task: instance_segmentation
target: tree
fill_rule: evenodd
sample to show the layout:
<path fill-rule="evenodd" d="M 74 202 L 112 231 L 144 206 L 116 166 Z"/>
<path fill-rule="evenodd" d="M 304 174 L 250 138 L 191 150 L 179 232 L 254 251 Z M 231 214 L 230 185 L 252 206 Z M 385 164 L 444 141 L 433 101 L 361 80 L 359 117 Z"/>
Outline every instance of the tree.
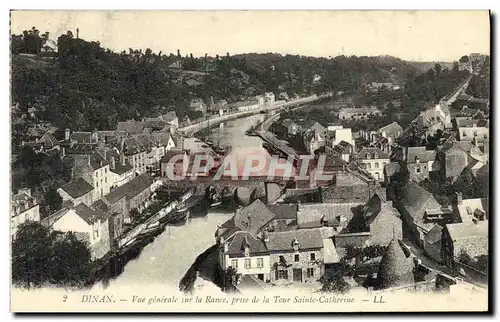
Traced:
<path fill-rule="evenodd" d="M 52 251 L 51 247 L 54 239 L 47 228 L 36 222 L 27 222 L 19 225 L 15 238 L 12 243 L 12 279 L 14 284 L 25 287 L 39 287 L 49 281 L 51 266 L 49 261 L 52 256 Z"/>
<path fill-rule="evenodd" d="M 91 255 L 89 249 L 84 243 L 77 239 L 75 235 L 70 232 L 56 239 L 52 247 L 53 256 L 52 256 L 50 268 L 51 281 L 55 284 L 66 286 L 84 286 L 90 279 L 90 271 Z"/>
<path fill-rule="evenodd" d="M 50 187 L 45 194 L 43 206 L 46 208 L 46 214 L 50 214 L 57 211 L 61 209 L 61 207 L 63 200 L 62 198 L 54 187 Z"/>
<path fill-rule="evenodd" d="M 347 293 L 350 289 L 350 285 L 343 279 L 342 275 L 333 273 L 334 274 L 330 273 L 329 274 L 323 275 L 320 279 L 322 286 L 321 290 L 324 292 L 343 294 Z"/>
<path fill-rule="evenodd" d="M 81 286 L 88 282 L 90 277 L 91 263 L 90 251 L 87 246 L 76 238 L 74 234 L 70 233 L 65 234 L 55 233 L 50 233 L 49 229 L 38 222 L 27 222 L 20 225 L 12 244 L 12 276 L 13 284 L 23 287 L 39 287 L 45 284 L 50 283 L 62 286 Z"/>
<path fill-rule="evenodd" d="M 437 76 L 439 77 L 441 75 L 442 69 L 441 65 L 438 63 L 436 63 L 434 68 Z"/>
<path fill-rule="evenodd" d="M 224 277 L 224 291 L 233 291 L 238 282 L 238 280 L 240 277 L 237 271 L 234 267 L 230 266 L 225 272 Z"/>

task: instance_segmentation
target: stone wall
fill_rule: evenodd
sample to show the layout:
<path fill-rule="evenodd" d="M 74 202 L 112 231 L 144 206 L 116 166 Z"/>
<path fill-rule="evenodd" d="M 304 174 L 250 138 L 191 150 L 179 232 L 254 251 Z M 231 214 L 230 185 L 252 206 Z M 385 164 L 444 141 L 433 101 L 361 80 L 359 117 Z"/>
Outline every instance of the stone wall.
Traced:
<path fill-rule="evenodd" d="M 324 264 L 323 262 L 324 258 L 323 249 L 300 250 L 297 252 L 292 251 L 290 252 L 283 252 L 271 254 L 270 265 L 271 263 L 271 271 L 270 278 L 272 283 L 276 283 L 291 282 L 300 283 L 300 280 L 294 280 L 294 270 L 300 270 L 302 279 L 302 282 L 315 282 L 324 274 Z M 281 279 L 278 279 L 278 270 L 286 270 L 289 278 L 285 280 Z M 284 257 L 286 263 L 286 267 L 280 264 L 280 256 Z M 314 269 L 314 275 L 308 277 L 308 268 Z M 299 255 L 299 261 L 295 263 L 295 255 Z M 311 254 L 315 254 L 315 260 L 311 261 Z"/>

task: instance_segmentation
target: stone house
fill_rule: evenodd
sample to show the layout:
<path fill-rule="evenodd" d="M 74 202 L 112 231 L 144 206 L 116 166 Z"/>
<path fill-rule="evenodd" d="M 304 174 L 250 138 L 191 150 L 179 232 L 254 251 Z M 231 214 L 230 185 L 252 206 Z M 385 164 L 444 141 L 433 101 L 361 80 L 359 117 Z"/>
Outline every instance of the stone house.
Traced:
<path fill-rule="evenodd" d="M 439 162 L 436 162 L 436 150 L 427 150 L 425 146 L 419 147 L 410 147 L 406 148 L 406 156 L 405 154 L 406 165 L 411 179 L 419 182 L 429 177 L 429 173 L 435 171 L 439 171 Z"/>
<path fill-rule="evenodd" d="M 359 151 L 355 157 L 360 166 L 360 168 L 370 174 L 376 181 L 380 182 L 384 182 L 384 170 L 385 166 L 390 162 L 390 158 L 388 154 L 378 148 L 372 147 L 364 147 Z"/>
<path fill-rule="evenodd" d="M 95 201 L 94 187 L 83 178 L 79 176 L 79 178 L 74 179 L 57 189 L 57 191 L 61 196 L 64 201 L 70 201 L 74 204 L 83 203 L 89 206 Z"/>
<path fill-rule="evenodd" d="M 153 194 L 151 187 L 154 179 L 144 173 L 143 175 L 138 176 L 121 186 L 116 188 L 104 197 L 112 207 L 121 201 L 121 199 L 125 197 L 126 208 L 127 214 L 125 218 L 125 223 L 130 221 L 128 214 L 132 209 L 136 209 L 140 212 L 150 204 Z"/>
<path fill-rule="evenodd" d="M 426 216 L 426 211 L 436 209 L 441 209 L 442 207 L 436 200 L 433 195 L 415 182 L 409 181 L 400 190 L 397 198 L 393 200 L 401 215 L 401 218 L 410 238 L 419 245 L 423 246 L 425 237 L 436 223 L 441 223 L 441 221 Z"/>
<path fill-rule="evenodd" d="M 270 277 L 271 283 L 306 282 L 315 282 L 324 274 L 324 246 L 322 236 L 319 229 L 304 229 L 289 231 L 267 233 L 264 238 L 265 243 L 270 255 L 271 272 Z"/>

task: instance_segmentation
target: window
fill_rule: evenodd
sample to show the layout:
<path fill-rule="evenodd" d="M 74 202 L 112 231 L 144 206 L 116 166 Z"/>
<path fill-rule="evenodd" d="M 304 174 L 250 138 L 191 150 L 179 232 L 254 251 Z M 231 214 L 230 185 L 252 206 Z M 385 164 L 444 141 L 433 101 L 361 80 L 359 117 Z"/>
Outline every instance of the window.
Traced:
<path fill-rule="evenodd" d="M 367 165 L 366 163 L 367 169 L 371 169 L 371 163 L 367 163 Z"/>
<path fill-rule="evenodd" d="M 417 167 L 416 170 L 417 173 L 420 173 L 421 172 L 421 168 L 419 167 Z"/>
<path fill-rule="evenodd" d="M 264 266 L 263 259 L 264 258 L 257 258 L 257 266 L 258 268 L 262 268 Z"/>
<path fill-rule="evenodd" d="M 316 260 L 315 253 L 310 253 L 310 259 L 311 261 L 315 261 Z"/>
<path fill-rule="evenodd" d="M 314 277 L 314 268 L 308 268 L 307 271 L 307 277 Z"/>
<path fill-rule="evenodd" d="M 485 139 L 487 139 L 487 135 L 485 133 L 484 138 Z"/>
<path fill-rule="evenodd" d="M 233 259 L 232 261 L 231 259 L 231 266 L 236 269 L 238 268 L 238 261 L 237 259 Z"/>
<path fill-rule="evenodd" d="M 463 134 L 464 138 L 466 136 L 466 132 L 464 130 Z"/>
<path fill-rule="evenodd" d="M 280 255 L 279 257 L 279 261 L 281 262 L 285 262 L 285 260 L 284 256 Z"/>
<path fill-rule="evenodd" d="M 107 173 L 107 168 L 106 169 L 105 167 L 104 172 Z"/>
<path fill-rule="evenodd" d="M 286 270 L 281 269 L 277 271 L 277 279 L 288 279 L 288 271 Z"/>
<path fill-rule="evenodd" d="M 107 183 L 107 177 L 105 177 L 105 183 Z"/>
<path fill-rule="evenodd" d="M 299 254 L 295 254 L 294 256 L 294 260 L 295 262 L 299 262 L 300 260 L 300 255 Z"/>
<path fill-rule="evenodd" d="M 245 268 L 251 268 L 251 259 L 245 259 Z"/>
<path fill-rule="evenodd" d="M 375 168 L 378 169 L 379 168 L 379 164 L 377 161 L 375 164 Z"/>

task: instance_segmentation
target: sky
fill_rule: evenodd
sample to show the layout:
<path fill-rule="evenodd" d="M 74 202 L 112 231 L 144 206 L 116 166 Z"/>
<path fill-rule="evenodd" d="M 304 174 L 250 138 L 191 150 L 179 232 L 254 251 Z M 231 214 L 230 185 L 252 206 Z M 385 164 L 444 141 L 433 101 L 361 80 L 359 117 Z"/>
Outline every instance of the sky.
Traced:
<path fill-rule="evenodd" d="M 332 57 L 343 54 L 360 56 L 391 55 L 407 60 L 424 61 L 454 61 L 466 54 L 476 52 L 490 54 L 490 24 L 488 11 L 11 11 L 11 33 L 18 34 L 35 26 L 42 32 L 49 31 L 52 39 L 56 41 L 58 36 L 70 29 L 75 34 L 78 26 L 80 37 L 88 41 L 99 41 L 103 47 L 119 52 L 131 48 L 152 49 L 156 54 L 160 51 L 165 54 L 174 53 L 179 49 L 182 55 L 191 53 L 195 56 L 235 54 L 252 52 L 259 53 L 271 52 L 285 54 L 296 54 L 320 57 Z"/>

